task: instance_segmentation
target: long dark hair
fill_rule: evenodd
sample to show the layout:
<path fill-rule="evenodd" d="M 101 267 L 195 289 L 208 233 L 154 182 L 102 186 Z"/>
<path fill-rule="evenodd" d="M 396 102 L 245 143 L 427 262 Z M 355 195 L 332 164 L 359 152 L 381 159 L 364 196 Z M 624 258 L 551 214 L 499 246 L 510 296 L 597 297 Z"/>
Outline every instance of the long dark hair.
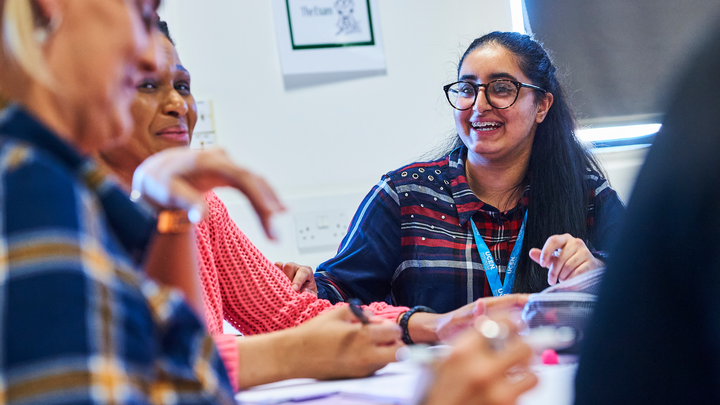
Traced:
<path fill-rule="evenodd" d="M 554 100 L 543 122 L 537 125 L 531 152 L 526 183 L 530 187 L 527 225 L 513 291 L 520 293 L 537 292 L 547 287 L 547 271 L 529 258 L 529 250 L 533 247 L 541 248 L 551 235 L 568 233 L 584 240 L 588 239 L 587 220 L 587 205 L 590 191 L 585 180 L 589 170 L 603 173 L 597 162 L 579 142 L 575 136 L 576 120 L 556 75 L 557 70 L 542 45 L 529 36 L 513 32 L 493 32 L 474 40 L 460 59 L 458 66 L 458 75 L 465 57 L 475 49 L 488 45 L 500 45 L 514 55 L 521 70 L 531 83 L 552 93 Z M 459 136 L 455 136 L 442 153 L 446 156 L 449 151 L 463 145 Z M 536 103 L 543 97 L 543 93 L 535 90 Z"/>

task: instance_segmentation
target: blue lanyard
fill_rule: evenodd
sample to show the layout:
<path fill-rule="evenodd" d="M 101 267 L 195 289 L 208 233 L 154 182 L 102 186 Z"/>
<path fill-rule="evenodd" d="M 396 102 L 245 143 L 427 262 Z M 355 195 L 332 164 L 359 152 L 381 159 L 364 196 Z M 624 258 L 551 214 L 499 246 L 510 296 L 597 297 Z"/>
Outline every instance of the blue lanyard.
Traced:
<path fill-rule="evenodd" d="M 500 282 L 499 272 L 492 255 L 487 245 L 480 235 L 474 221 L 470 218 L 474 237 L 479 254 L 493 294 L 493 296 L 500 296 L 511 293 L 514 282 L 516 270 L 522 246 L 527 218 L 527 210 L 508 263 L 504 284 Z"/>

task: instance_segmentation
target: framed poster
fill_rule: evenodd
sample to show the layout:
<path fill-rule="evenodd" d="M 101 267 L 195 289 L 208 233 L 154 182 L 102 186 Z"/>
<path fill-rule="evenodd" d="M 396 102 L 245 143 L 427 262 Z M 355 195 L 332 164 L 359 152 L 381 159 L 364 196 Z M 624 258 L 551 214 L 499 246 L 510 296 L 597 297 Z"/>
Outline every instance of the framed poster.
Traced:
<path fill-rule="evenodd" d="M 290 35 L 293 50 L 353 46 L 374 46 L 374 40 L 370 2 L 369 0 L 329 0 L 325 1 L 311 0 L 285 0 L 287 9 Z"/>
<path fill-rule="evenodd" d="M 379 31 L 376 0 L 273 0 L 273 4 L 280 57 L 284 75 L 341 72 L 385 70 L 385 63 Z"/>

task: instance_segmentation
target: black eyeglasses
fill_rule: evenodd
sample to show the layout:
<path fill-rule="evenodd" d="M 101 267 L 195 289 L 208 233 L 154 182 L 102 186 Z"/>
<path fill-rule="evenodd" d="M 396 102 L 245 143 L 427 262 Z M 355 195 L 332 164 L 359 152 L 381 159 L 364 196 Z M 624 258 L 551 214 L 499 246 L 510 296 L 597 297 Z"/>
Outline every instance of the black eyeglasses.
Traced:
<path fill-rule="evenodd" d="M 506 79 L 497 79 L 484 84 L 478 84 L 466 81 L 460 81 L 443 86 L 445 92 L 448 100 L 452 107 L 459 110 L 467 110 L 473 107 L 477 99 L 480 87 L 483 87 L 486 99 L 489 105 L 497 109 L 506 109 L 512 106 L 516 101 L 518 97 L 520 88 L 525 87 L 540 91 L 544 94 L 548 92 L 537 86 Z"/>

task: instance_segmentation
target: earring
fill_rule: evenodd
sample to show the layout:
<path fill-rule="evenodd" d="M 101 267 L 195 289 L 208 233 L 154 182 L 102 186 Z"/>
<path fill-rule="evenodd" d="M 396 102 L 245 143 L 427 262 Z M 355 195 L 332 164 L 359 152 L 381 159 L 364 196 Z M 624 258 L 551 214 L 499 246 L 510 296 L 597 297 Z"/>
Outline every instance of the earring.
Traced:
<path fill-rule="evenodd" d="M 56 31 L 62 22 L 62 18 L 58 14 L 50 18 L 50 19 L 47 25 L 43 27 L 35 27 L 33 34 L 35 39 L 37 43 L 44 44 L 52 33 Z"/>

